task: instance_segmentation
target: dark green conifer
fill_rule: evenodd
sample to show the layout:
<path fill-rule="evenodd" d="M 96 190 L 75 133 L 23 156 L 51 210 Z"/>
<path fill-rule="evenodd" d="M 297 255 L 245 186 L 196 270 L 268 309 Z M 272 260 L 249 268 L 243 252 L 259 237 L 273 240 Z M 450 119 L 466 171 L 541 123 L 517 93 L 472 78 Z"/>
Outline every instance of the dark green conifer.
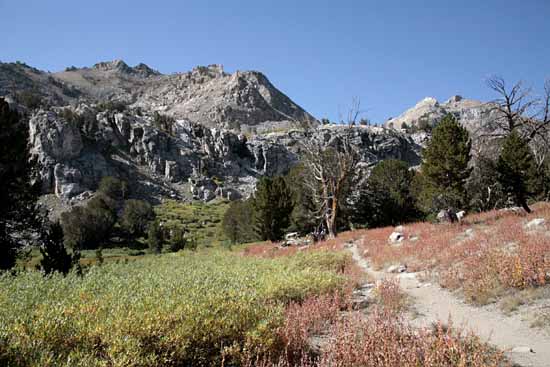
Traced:
<path fill-rule="evenodd" d="M 526 141 L 520 137 L 518 133 L 514 130 L 505 138 L 497 164 L 498 180 L 506 193 L 510 195 L 514 201 L 516 205 L 521 206 L 527 213 L 531 212 L 527 202 L 528 198 L 531 193 L 531 186 L 533 182 L 535 169 L 533 155 Z"/>
<path fill-rule="evenodd" d="M 14 266 L 18 250 L 22 245 L 21 240 L 23 232 L 39 228 L 37 217 L 36 201 L 39 193 L 37 184 L 31 184 L 34 174 L 35 163 L 30 160 L 29 143 L 29 128 L 27 123 L 16 111 L 12 110 L 7 102 L 0 98 L 0 225 L 0 270 L 5 270 Z"/>
<path fill-rule="evenodd" d="M 448 113 L 433 131 L 432 139 L 423 152 L 424 160 L 421 169 L 422 173 L 428 184 L 424 195 L 431 202 L 426 204 L 430 210 L 464 207 L 467 202 L 465 185 L 472 169 L 468 165 L 471 158 L 471 142 L 468 131 L 460 125 L 452 115 Z"/>
<path fill-rule="evenodd" d="M 285 181 L 282 177 L 269 178 L 265 177 L 259 180 L 253 202 L 255 230 L 260 237 L 264 240 L 277 241 L 282 239 L 285 231 L 290 225 L 290 216 L 294 206 L 292 198 L 292 194 Z"/>

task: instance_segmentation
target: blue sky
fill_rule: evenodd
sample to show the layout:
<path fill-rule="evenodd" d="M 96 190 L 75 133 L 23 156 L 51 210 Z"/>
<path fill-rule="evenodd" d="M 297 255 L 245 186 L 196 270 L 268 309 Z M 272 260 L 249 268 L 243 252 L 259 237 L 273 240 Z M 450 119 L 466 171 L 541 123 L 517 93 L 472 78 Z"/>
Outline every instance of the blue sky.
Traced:
<path fill-rule="evenodd" d="M 57 71 L 71 65 L 88 66 L 103 60 L 122 59 L 131 65 L 143 62 L 165 73 L 190 70 L 194 66 L 221 62 L 227 71 L 255 69 L 264 72 L 276 86 L 318 118 L 327 116 L 335 121 L 355 97 L 359 97 L 368 117 L 374 121 L 382 121 L 401 112 L 428 95 L 443 100 L 455 94 L 487 101 L 495 97 L 483 82 L 489 75 L 497 74 L 510 81 L 522 80 L 540 91 L 544 80 L 550 76 L 550 0 L 544 0 L 382 1 L 355 0 L 275 1 L 164 1 L 74 1 L 39 0 L 16 1 L 0 0 L 0 61 L 20 60 L 44 70 Z"/>

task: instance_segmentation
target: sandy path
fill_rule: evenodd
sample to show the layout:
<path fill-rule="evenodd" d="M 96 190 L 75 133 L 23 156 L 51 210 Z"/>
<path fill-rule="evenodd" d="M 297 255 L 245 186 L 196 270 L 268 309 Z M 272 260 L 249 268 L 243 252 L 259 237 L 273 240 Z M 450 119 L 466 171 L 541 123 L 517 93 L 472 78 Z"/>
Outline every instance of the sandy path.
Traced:
<path fill-rule="evenodd" d="M 419 326 L 429 326 L 432 322 L 440 320 L 446 322 L 450 316 L 455 326 L 462 326 L 465 330 L 473 332 L 492 344 L 506 351 L 513 362 L 523 367 L 550 367 L 550 337 L 535 329 L 531 328 L 527 322 L 521 320 L 520 315 L 516 315 L 508 317 L 489 307 L 480 308 L 465 304 L 447 291 L 434 284 L 419 282 L 414 273 L 391 274 L 383 272 L 374 271 L 360 254 L 358 249 L 355 245 L 349 248 L 353 255 L 354 260 L 369 274 L 378 280 L 391 277 L 399 277 L 401 288 L 414 299 L 414 307 L 420 315 L 411 322 Z"/>

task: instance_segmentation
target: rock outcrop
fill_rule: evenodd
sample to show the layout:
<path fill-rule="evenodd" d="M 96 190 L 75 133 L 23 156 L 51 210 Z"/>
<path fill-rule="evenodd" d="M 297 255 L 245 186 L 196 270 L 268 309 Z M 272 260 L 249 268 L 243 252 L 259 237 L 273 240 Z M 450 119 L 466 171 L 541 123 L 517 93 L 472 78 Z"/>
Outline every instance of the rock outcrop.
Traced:
<path fill-rule="evenodd" d="M 30 120 L 33 151 L 40 161 L 44 193 L 54 193 L 63 198 L 69 198 L 89 190 L 94 190 L 101 177 L 108 175 L 118 176 L 128 180 L 134 191 L 148 197 L 176 197 L 208 201 L 218 197 L 234 200 L 251 194 L 259 177 L 285 174 L 299 161 L 303 140 L 316 139 L 327 145 L 336 144 L 345 127 L 333 126 L 308 130 L 289 130 L 285 132 L 248 136 L 223 129 L 211 128 L 184 120 L 175 120 L 169 133 L 154 125 L 154 116 L 146 114 L 136 115 L 130 110 L 124 112 L 104 111 L 95 106 L 81 105 L 75 108 L 57 108 L 36 111 Z M 361 169 L 367 170 L 381 159 L 390 158 L 403 159 L 413 165 L 419 164 L 419 146 L 404 134 L 378 127 L 357 127 L 352 130 L 354 144 L 358 147 L 361 154 Z"/>
<path fill-rule="evenodd" d="M 424 99 L 398 117 L 387 120 L 384 125 L 389 128 L 411 132 L 421 132 L 437 125 L 445 115 L 452 114 L 462 124 L 471 131 L 475 131 L 481 127 L 483 123 L 492 117 L 492 114 L 496 113 L 494 104 L 468 99 L 456 95 L 449 98 L 446 102 L 440 103 L 435 98 L 429 97 Z"/>
<path fill-rule="evenodd" d="M 121 60 L 114 60 L 82 68 L 70 67 L 59 73 L 44 72 L 22 63 L 0 63 L 0 96 L 11 96 L 12 103 L 18 108 L 22 106 L 30 121 L 32 151 L 39 161 L 44 193 L 53 193 L 62 198 L 75 200 L 94 190 L 102 177 L 109 175 L 127 179 L 134 195 L 157 199 L 168 197 L 209 201 L 219 196 L 231 200 L 250 196 L 259 177 L 286 174 L 300 159 L 304 140 L 315 139 L 328 146 L 337 146 L 343 132 L 342 126 L 319 126 L 316 119 L 274 87 L 263 73 L 252 71 L 226 73 L 221 65 L 198 67 L 189 72 L 164 75 L 144 64 L 131 67 Z M 398 158 L 417 166 L 420 161 L 420 145 L 410 137 L 396 130 L 379 127 L 358 126 L 352 129 L 352 138 L 361 155 L 360 174 L 367 173 L 377 161 L 388 158 Z"/>

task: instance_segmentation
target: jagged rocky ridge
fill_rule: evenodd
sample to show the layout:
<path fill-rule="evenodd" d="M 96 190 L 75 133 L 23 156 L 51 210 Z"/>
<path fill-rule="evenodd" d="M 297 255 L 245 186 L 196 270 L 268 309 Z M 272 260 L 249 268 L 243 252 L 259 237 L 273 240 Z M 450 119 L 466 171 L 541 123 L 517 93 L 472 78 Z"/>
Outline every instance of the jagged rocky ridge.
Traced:
<path fill-rule="evenodd" d="M 299 161 L 305 127 L 326 145 L 336 144 L 342 133 L 342 126 L 319 126 L 315 119 L 273 86 L 263 74 L 256 72 L 225 73 L 220 65 L 194 68 L 191 72 L 164 75 L 144 64 L 131 67 L 122 61 L 117 60 L 83 68 L 71 67 L 60 73 L 47 73 L 20 63 L 0 63 L 0 96 L 10 96 L 13 105 L 25 109 L 13 100 L 13 96 L 25 91 L 40 95 L 48 106 L 30 112 L 31 137 L 33 150 L 40 163 L 44 193 L 54 193 L 62 199 L 83 198 L 96 188 L 101 177 L 109 175 L 125 178 L 130 184 L 135 195 L 152 199 L 171 197 L 208 201 L 218 197 L 233 199 L 250 195 L 259 176 L 283 174 Z M 451 113 L 473 132 L 494 112 L 492 105 L 455 96 L 443 103 L 428 97 L 398 117 L 387 121 L 383 126 L 357 126 L 353 131 L 355 143 L 361 152 L 361 172 L 366 172 L 380 159 L 397 158 L 414 165 L 419 164 L 421 147 L 431 138 L 422 126 L 435 126 L 445 114 Z M 172 129 L 168 133 L 154 123 L 154 115 L 159 112 L 175 119 Z M 122 113 L 105 107 L 104 101 L 122 102 L 126 107 Z M 405 127 L 414 127 L 412 135 Z"/>
<path fill-rule="evenodd" d="M 430 97 L 426 97 L 414 106 L 395 118 L 388 119 L 384 124 L 386 127 L 399 130 L 423 130 L 424 127 L 432 127 L 438 124 L 445 115 L 452 114 L 464 126 L 472 132 L 475 132 L 483 126 L 485 122 L 493 118 L 497 111 L 494 103 L 487 103 L 470 99 L 466 99 L 458 95 L 454 95 L 446 101 L 441 103 L 434 98 Z"/>
<path fill-rule="evenodd" d="M 218 197 L 234 199 L 251 194 L 259 177 L 284 174 L 299 161 L 301 143 L 304 139 L 304 129 L 260 135 L 248 136 L 221 129 L 211 128 L 184 120 L 177 120 L 171 133 L 160 130 L 152 123 L 152 116 L 145 114 L 138 116 L 129 111 L 123 112 L 112 112 L 100 111 L 96 107 L 83 104 L 74 109 L 74 114 L 79 117 L 72 122 L 69 115 L 63 107 L 37 111 L 30 120 L 33 151 L 40 161 L 44 193 L 54 193 L 63 198 L 68 199 L 94 189 L 102 176 L 111 175 L 127 179 L 136 195 L 151 198 L 172 197 L 208 201 Z M 407 161 L 412 165 L 419 163 L 419 146 L 404 134 L 378 127 L 356 127 L 353 131 L 353 138 L 361 153 L 362 167 L 366 170 L 380 160 L 387 158 L 398 158 Z M 332 126 L 312 130 L 312 138 L 322 140 L 326 145 L 336 144 L 343 134 L 343 127 Z"/>
<path fill-rule="evenodd" d="M 132 67 L 120 60 L 101 62 L 91 67 L 78 68 L 71 67 L 62 72 L 52 73 L 41 71 L 21 63 L 0 63 L 0 96 L 29 91 L 39 95 L 53 106 L 60 106 L 82 102 L 95 103 L 105 101 L 119 101 L 132 107 L 138 107 L 148 111 L 156 111 L 181 119 L 211 127 L 230 129 L 245 132 L 255 132 L 306 125 L 311 126 L 317 124 L 316 119 L 274 87 L 262 73 L 254 71 L 238 71 L 232 74 L 225 73 L 221 64 L 195 68 L 189 72 L 164 75 L 142 63 Z"/>

